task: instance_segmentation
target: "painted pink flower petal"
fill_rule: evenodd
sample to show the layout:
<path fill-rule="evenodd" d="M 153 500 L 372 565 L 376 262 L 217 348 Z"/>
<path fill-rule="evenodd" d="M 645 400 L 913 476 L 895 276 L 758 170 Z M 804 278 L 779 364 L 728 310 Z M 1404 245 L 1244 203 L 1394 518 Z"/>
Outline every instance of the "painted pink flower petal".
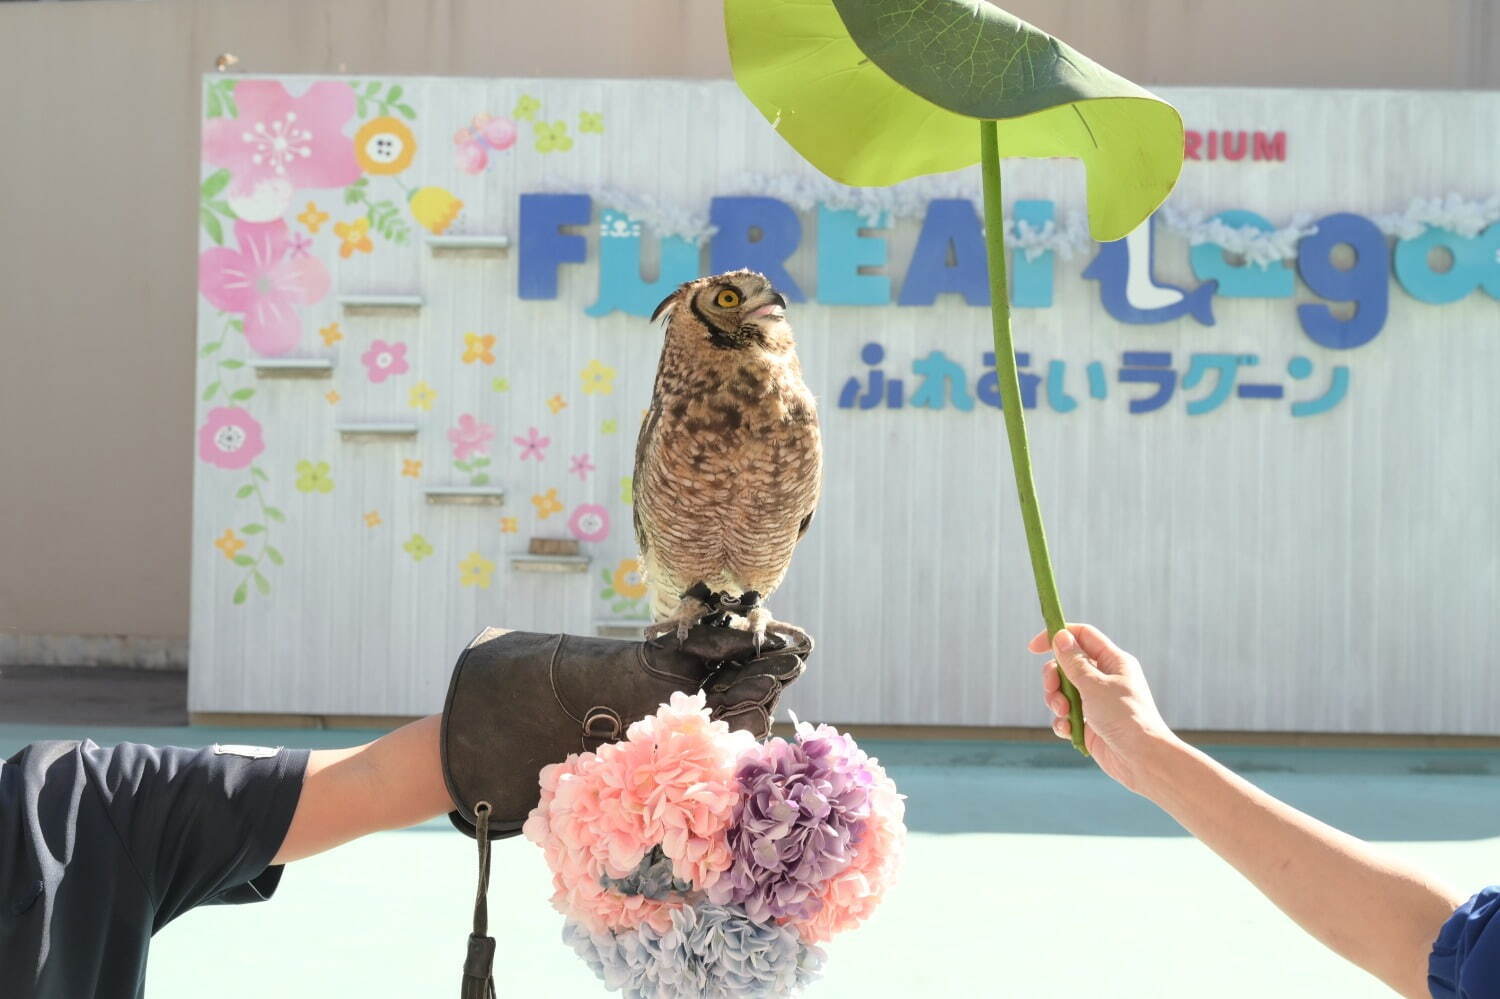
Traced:
<path fill-rule="evenodd" d="M 314 84 L 300 97 L 293 98 L 278 80 L 241 80 L 236 84 L 234 95 L 239 113 L 237 118 L 215 118 L 204 123 L 203 156 L 209 163 L 229 168 L 233 178 L 227 194 L 232 198 L 251 199 L 271 181 L 285 181 L 295 188 L 344 187 L 360 177 L 351 137 L 343 134 L 343 127 L 355 112 L 355 96 L 348 84 L 327 81 Z"/>
<path fill-rule="evenodd" d="M 198 430 L 199 458 L 220 468 L 238 470 L 249 466 L 265 449 L 262 428 L 258 421 L 241 407 L 217 407 L 209 411 L 205 424 Z"/>
<path fill-rule="evenodd" d="M 244 315 L 244 332 L 250 348 L 263 356 L 281 356 L 296 348 L 301 338 L 302 328 L 301 318 L 291 297 L 281 293 L 269 293 L 258 297 Z"/>
<path fill-rule="evenodd" d="M 204 297 L 217 309 L 228 312 L 243 312 L 248 310 L 256 297 L 250 263 L 238 250 L 217 246 L 204 252 L 199 259 L 199 288 Z"/>
<path fill-rule="evenodd" d="M 344 187 L 358 179 L 361 173 L 354 151 L 352 136 L 343 136 L 342 129 L 355 113 L 355 94 L 346 83 L 326 81 L 313 84 L 296 103 L 299 116 L 312 136 L 312 152 L 291 169 L 292 179 L 299 188 L 321 188 Z"/>
<path fill-rule="evenodd" d="M 467 174 L 476 175 L 482 173 L 488 164 L 488 156 L 483 146 L 476 142 L 464 142 L 456 145 L 455 150 L 455 157 L 458 168 Z"/>

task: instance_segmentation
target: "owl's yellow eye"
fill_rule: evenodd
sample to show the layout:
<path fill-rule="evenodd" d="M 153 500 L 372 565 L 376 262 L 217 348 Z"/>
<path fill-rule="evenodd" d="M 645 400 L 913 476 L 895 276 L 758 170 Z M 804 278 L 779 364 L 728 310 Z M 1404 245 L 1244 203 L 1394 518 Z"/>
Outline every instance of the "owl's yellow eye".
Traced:
<path fill-rule="evenodd" d="M 725 288 L 720 290 L 715 300 L 717 305 L 721 308 L 727 309 L 734 308 L 740 305 L 742 300 L 739 292 L 732 288 Z"/>

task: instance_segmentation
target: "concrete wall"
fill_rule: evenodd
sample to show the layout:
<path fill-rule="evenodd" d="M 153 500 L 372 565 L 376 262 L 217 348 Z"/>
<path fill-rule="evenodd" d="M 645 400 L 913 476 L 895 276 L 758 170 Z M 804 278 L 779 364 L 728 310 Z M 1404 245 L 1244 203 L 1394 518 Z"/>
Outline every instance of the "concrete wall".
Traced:
<path fill-rule="evenodd" d="M 235 53 L 243 71 L 528 76 L 714 77 L 727 75 L 719 4 L 711 0 L 552 0 L 545 4 L 467 0 L 133 0 L 70 3 L 0 3 L 0 367 L 0 636 L 0 658 L 82 656 L 97 661 L 182 655 L 188 630 L 193 388 L 195 209 L 199 77 L 222 51 Z M 1304 1 L 1272 0 L 1254 6 L 1226 0 L 1014 0 L 1009 6 L 1111 67 L 1146 84 L 1500 88 L 1500 17 L 1487 0 L 1323 0 L 1309 19 Z M 127 636 L 159 642 L 66 644 L 36 636 Z M 100 345 L 124 340 L 133 346 L 104 364 L 78 364 Z"/>

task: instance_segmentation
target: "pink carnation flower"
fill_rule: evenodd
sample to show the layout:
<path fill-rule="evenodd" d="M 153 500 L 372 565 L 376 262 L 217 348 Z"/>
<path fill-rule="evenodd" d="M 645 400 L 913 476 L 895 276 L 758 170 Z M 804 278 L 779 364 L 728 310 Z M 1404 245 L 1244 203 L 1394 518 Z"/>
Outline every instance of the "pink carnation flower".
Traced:
<path fill-rule="evenodd" d="M 601 746 L 596 753 L 579 754 L 541 771 L 541 799 L 523 829 L 527 837 L 542 847 L 554 877 L 554 906 L 593 930 L 632 928 L 646 923 L 662 934 L 671 929 L 671 913 L 684 902 L 622 895 L 601 884 L 601 877 L 626 878 L 657 844 L 672 863 L 673 876 L 700 891 L 712 885 L 733 863 L 726 836 L 736 803 L 735 761 L 755 744 L 749 733 L 731 732 L 725 722 L 710 720 L 703 693 L 691 696 L 678 692 L 658 712 L 631 725 L 624 741 Z"/>

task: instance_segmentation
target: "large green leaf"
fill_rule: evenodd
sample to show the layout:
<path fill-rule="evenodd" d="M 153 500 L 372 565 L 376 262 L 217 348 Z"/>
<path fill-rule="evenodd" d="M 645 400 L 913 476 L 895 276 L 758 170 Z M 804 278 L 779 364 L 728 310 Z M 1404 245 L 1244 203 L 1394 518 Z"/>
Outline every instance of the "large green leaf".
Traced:
<path fill-rule="evenodd" d="M 802 156 L 834 180 L 854 186 L 885 186 L 919 175 L 960 169 L 979 161 L 975 119 L 997 119 L 1001 156 L 1080 158 L 1086 164 L 1090 231 L 1100 242 L 1123 238 L 1163 202 L 1180 172 L 1183 153 L 1182 121 L 1175 108 L 1036 28 L 983 0 L 725 0 L 726 26 L 734 75 L 748 98 Z"/>

